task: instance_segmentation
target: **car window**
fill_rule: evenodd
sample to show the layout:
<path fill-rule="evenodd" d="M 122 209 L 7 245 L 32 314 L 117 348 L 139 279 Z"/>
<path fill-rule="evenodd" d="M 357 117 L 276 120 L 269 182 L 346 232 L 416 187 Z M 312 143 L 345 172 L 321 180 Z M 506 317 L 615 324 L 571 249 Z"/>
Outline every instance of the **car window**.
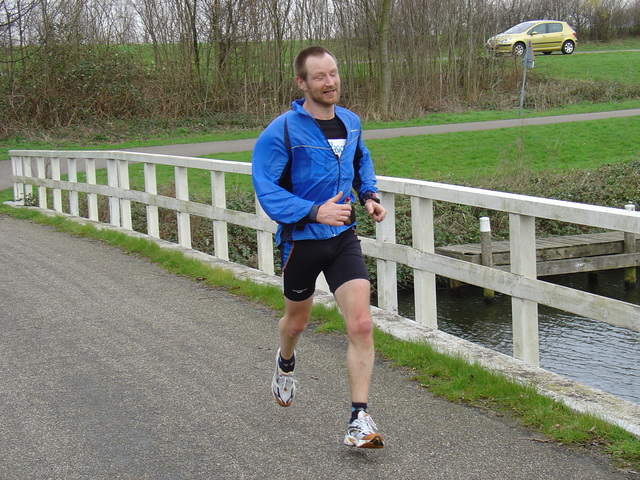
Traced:
<path fill-rule="evenodd" d="M 530 36 L 531 35 L 535 32 L 537 34 L 542 34 L 547 33 L 547 24 L 538 24 L 532 28 L 527 32 Z"/>
<path fill-rule="evenodd" d="M 505 31 L 504 33 L 510 34 L 523 33 L 535 23 L 532 22 L 524 22 L 522 23 L 517 25 Z"/>
<path fill-rule="evenodd" d="M 551 33 L 557 33 L 562 32 L 563 29 L 562 24 L 558 23 L 549 23 L 548 26 L 548 32 Z"/>

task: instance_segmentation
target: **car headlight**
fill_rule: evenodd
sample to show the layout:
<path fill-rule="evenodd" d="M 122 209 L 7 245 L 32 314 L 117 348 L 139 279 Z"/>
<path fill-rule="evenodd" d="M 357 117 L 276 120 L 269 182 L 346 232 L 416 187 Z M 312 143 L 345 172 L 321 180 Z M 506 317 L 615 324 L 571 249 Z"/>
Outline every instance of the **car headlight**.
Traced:
<path fill-rule="evenodd" d="M 488 45 L 495 47 L 496 46 L 508 44 L 512 43 L 512 38 L 510 37 L 505 37 L 495 36 L 488 39 L 487 44 Z"/>

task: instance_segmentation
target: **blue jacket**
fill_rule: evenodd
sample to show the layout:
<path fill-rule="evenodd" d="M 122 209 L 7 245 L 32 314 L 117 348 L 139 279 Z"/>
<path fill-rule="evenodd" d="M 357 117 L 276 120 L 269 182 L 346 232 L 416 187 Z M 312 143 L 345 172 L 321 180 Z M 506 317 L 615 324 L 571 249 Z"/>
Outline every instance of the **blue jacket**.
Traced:
<path fill-rule="evenodd" d="M 347 132 L 346 144 L 340 158 L 335 154 L 315 119 L 304 110 L 303 99 L 293 101 L 291 110 L 274 119 L 260 135 L 253 150 L 252 163 L 252 178 L 257 197 L 262 207 L 270 218 L 278 223 L 276 241 L 278 245 L 285 241 L 312 239 L 326 239 L 337 235 L 354 225 L 330 226 L 315 222 L 319 206 L 342 191 L 344 202 L 355 200 L 352 188 L 361 200 L 365 194 L 378 192 L 371 156 L 362 140 L 360 119 L 356 114 L 339 106 L 335 106 L 335 113 L 344 124 Z"/>

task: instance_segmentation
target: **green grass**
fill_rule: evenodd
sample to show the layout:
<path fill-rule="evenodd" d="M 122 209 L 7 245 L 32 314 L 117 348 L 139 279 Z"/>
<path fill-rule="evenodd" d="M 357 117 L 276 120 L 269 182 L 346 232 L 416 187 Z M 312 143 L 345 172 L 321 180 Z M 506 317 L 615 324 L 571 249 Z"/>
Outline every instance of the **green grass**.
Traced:
<path fill-rule="evenodd" d="M 640 52 L 617 51 L 588 54 L 572 55 L 536 55 L 534 71 L 553 78 L 581 80 L 593 82 L 605 81 L 632 84 L 640 83 Z"/>
<path fill-rule="evenodd" d="M 540 126 L 529 126 L 486 131 L 452 133 L 380 140 L 369 140 L 367 144 L 376 164 L 376 172 L 381 175 L 430 180 L 448 178 L 452 180 L 472 180 L 479 177 L 488 177 L 505 174 L 516 174 L 524 169 L 532 171 L 545 170 L 555 172 L 571 169 L 592 169 L 607 163 L 632 160 L 640 158 L 640 146 L 636 138 L 628 133 L 640 130 L 640 117 L 623 118 Z"/>
<path fill-rule="evenodd" d="M 460 402 L 519 418 L 523 424 L 558 443 L 598 448 L 612 456 L 621 468 L 640 469 L 640 441 L 628 432 L 589 415 L 577 414 L 561 404 L 537 393 L 533 387 L 517 384 L 462 359 L 440 354 L 425 342 L 404 342 L 377 330 L 374 335 L 377 352 L 392 360 L 397 365 L 411 370 L 415 381 L 423 388 L 450 401 Z M 98 230 L 91 226 L 81 225 L 58 216 L 49 217 L 32 210 L 10 208 L 0 203 L 0 213 L 53 226 L 59 230 L 73 235 L 94 237 L 125 251 L 143 256 L 172 273 L 187 276 L 193 279 L 267 305 L 279 312 L 283 311 L 284 306 L 280 288 L 262 285 L 235 278 L 230 272 L 209 266 L 175 251 L 163 249 L 153 242 L 107 229 Z M 344 326 L 338 309 L 315 305 L 311 315 L 318 332 L 344 332 Z M 10 191 L 0 192 L 0 200 L 5 201 L 10 198 Z"/>
<path fill-rule="evenodd" d="M 635 137 L 627 132 L 640 131 L 640 116 L 563 124 L 518 127 L 472 132 L 460 132 L 366 141 L 367 145 L 372 154 L 378 175 L 441 181 L 471 181 L 479 178 L 522 173 L 524 170 L 558 172 L 578 169 L 582 170 L 596 168 L 604 164 L 640 159 L 640 145 Z M 250 151 L 207 155 L 211 158 L 247 162 L 251 160 Z"/>
<path fill-rule="evenodd" d="M 261 133 L 261 130 L 253 130 L 249 129 L 235 132 L 201 134 L 192 134 L 176 135 L 175 132 L 168 132 L 167 134 L 148 139 L 142 140 L 125 142 L 116 144 L 118 149 L 136 148 L 142 146 L 159 146 L 188 143 L 199 143 L 215 141 L 230 140 L 237 140 L 255 138 Z"/>
<path fill-rule="evenodd" d="M 634 36 L 635 37 L 630 36 L 628 37 L 618 38 L 608 42 L 581 42 L 579 36 L 578 48 L 575 52 L 584 51 L 582 52 L 601 51 L 621 50 L 632 49 L 640 49 L 640 37 Z"/>

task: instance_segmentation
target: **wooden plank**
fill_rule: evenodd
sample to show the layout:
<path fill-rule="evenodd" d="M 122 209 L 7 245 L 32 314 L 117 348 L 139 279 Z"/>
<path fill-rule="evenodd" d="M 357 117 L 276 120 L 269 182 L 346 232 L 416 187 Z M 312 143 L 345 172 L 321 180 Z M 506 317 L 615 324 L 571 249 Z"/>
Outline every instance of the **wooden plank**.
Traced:
<path fill-rule="evenodd" d="M 589 272 L 640 266 L 640 253 L 633 253 L 608 256 L 573 259 L 555 260 L 547 262 L 537 262 L 537 276 L 539 277 L 574 273 Z M 494 267 L 503 271 L 510 271 L 510 265 L 502 265 Z"/>
<path fill-rule="evenodd" d="M 612 255 L 574 259 L 557 260 L 550 262 L 542 262 L 537 264 L 537 275 L 542 276 L 557 275 L 570 273 L 587 272 L 640 266 L 640 254 L 634 253 L 626 254 Z"/>
<path fill-rule="evenodd" d="M 616 231 L 590 234 L 581 234 L 568 236 L 546 237 L 536 239 L 536 256 L 538 264 L 538 276 L 594 271 L 638 266 L 638 258 L 624 254 L 624 233 Z M 481 265 L 481 244 L 463 244 L 435 248 L 435 253 Z M 502 270 L 508 270 L 510 266 L 510 246 L 509 241 L 493 241 L 492 246 L 493 265 Z M 637 238 L 637 247 L 640 252 L 640 238 Z"/>

